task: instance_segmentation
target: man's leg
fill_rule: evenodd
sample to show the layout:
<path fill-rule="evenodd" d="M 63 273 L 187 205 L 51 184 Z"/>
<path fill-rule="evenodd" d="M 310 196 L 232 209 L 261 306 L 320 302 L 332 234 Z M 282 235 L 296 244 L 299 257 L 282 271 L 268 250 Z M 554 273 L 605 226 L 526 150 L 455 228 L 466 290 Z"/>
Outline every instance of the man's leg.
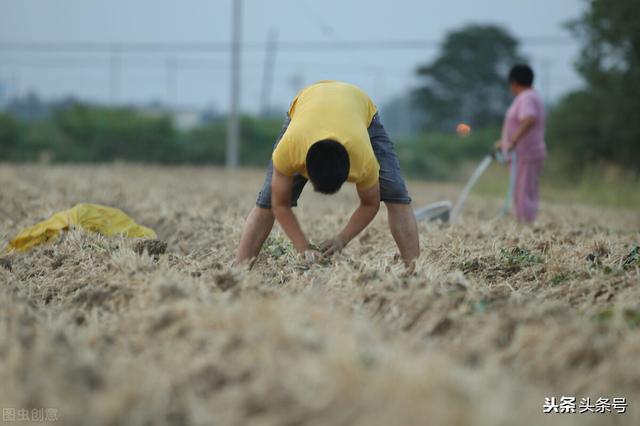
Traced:
<path fill-rule="evenodd" d="M 271 180 L 273 172 L 273 165 L 270 159 L 262 189 L 257 198 L 256 205 L 249 214 L 244 225 L 235 259 L 233 263 L 235 265 L 245 262 L 257 257 L 261 249 L 273 226 L 274 218 L 271 208 Z M 274 149 L 278 144 L 286 131 L 291 119 L 287 116 L 277 137 L 274 145 Z"/>
<path fill-rule="evenodd" d="M 411 204 L 411 200 L 402 177 L 399 164 L 394 147 L 383 126 L 377 113 L 373 119 L 368 130 L 373 149 L 380 166 L 379 176 L 380 192 L 381 199 L 386 205 L 388 213 L 388 221 L 391 233 L 398 247 L 401 257 L 408 267 L 420 255 L 419 240 L 416 221 Z"/>
<path fill-rule="evenodd" d="M 234 263 L 236 265 L 250 260 L 257 257 L 274 224 L 274 216 L 271 209 L 255 206 L 252 210 L 247 218 L 243 229 L 237 254 Z"/>
<path fill-rule="evenodd" d="M 389 226 L 393 237 L 398 247 L 401 256 L 405 264 L 409 265 L 419 256 L 420 252 L 417 225 L 414 213 L 410 204 L 403 204 L 386 202 Z"/>

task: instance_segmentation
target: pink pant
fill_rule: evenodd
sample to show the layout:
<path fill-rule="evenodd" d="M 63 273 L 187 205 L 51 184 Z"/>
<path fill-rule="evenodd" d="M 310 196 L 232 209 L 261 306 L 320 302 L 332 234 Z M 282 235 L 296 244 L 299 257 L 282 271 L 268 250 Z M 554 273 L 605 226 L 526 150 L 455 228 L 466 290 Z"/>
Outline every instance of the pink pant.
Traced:
<path fill-rule="evenodd" d="M 520 222 L 530 223 L 534 221 L 538 213 L 539 195 L 538 183 L 540 174 L 544 163 L 544 158 L 532 159 L 523 159 L 517 158 L 517 171 L 515 185 L 513 195 L 513 203 L 516 219 Z"/>

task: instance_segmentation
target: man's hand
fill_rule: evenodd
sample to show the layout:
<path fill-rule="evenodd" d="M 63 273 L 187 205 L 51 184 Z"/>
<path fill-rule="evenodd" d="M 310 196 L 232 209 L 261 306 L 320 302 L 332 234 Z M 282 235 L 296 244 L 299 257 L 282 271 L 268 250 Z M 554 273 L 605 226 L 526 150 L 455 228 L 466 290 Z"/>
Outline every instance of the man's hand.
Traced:
<path fill-rule="evenodd" d="M 321 263 L 324 258 L 322 254 L 317 250 L 312 249 L 308 249 L 303 252 L 299 253 L 297 262 L 295 264 L 295 268 L 300 271 L 305 271 L 310 269 L 312 265 Z"/>
<path fill-rule="evenodd" d="M 340 236 L 337 236 L 330 239 L 326 240 L 320 244 L 320 250 L 324 255 L 329 256 L 339 252 L 344 248 L 346 244 Z"/>
<path fill-rule="evenodd" d="M 305 264 L 306 263 L 311 264 L 319 262 L 323 257 L 323 253 L 319 251 L 310 249 L 305 251 L 304 250 L 303 256 Z"/>
<path fill-rule="evenodd" d="M 491 149 L 491 154 L 494 159 L 496 159 L 498 154 L 502 152 L 502 142 L 501 140 L 497 140 L 494 144 Z"/>

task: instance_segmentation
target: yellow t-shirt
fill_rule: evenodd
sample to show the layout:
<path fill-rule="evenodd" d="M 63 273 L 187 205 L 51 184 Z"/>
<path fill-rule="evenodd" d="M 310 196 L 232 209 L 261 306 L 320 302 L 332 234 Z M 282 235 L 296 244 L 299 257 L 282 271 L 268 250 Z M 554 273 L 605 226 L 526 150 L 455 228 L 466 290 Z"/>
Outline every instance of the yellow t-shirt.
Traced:
<path fill-rule="evenodd" d="M 289 112 L 291 122 L 273 153 L 272 159 L 275 168 L 281 173 L 288 176 L 298 173 L 308 178 L 306 167 L 306 156 L 309 149 L 316 142 L 327 139 L 336 141 L 344 146 L 349 156 L 350 169 L 347 181 L 355 183 L 361 191 L 372 187 L 378 182 L 379 165 L 373 151 L 367 130 L 377 110 L 370 98 L 359 88 L 350 84 L 334 81 L 321 81 L 303 89 L 292 102 Z"/>

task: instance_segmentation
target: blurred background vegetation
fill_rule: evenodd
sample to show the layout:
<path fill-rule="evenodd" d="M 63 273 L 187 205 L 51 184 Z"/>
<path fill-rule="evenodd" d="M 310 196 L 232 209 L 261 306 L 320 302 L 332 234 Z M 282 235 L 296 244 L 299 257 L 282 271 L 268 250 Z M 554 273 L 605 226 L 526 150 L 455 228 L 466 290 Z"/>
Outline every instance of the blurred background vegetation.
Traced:
<path fill-rule="evenodd" d="M 637 185 L 640 172 L 640 120 L 635 119 L 640 107 L 640 10 L 634 0 L 609 1 L 593 0 L 584 15 L 566 26 L 584 46 L 576 66 L 585 83 L 583 88 L 567 95 L 553 105 L 548 105 L 547 140 L 549 155 L 545 180 L 558 186 L 560 181 L 583 190 L 586 196 L 599 192 L 595 187 L 623 181 L 630 187 Z M 411 177 L 445 180 L 464 178 L 470 164 L 485 155 L 500 135 L 501 120 L 511 100 L 506 79 L 509 68 L 515 63 L 526 62 L 518 47 L 518 40 L 502 27 L 470 25 L 449 33 L 440 48 L 440 53 L 433 62 L 420 66 L 416 71 L 421 83 L 412 93 L 380 107 L 382 120 L 395 142 L 404 171 Z M 145 163 L 223 165 L 225 160 L 226 117 L 210 115 L 188 128 L 179 125 L 169 112 L 160 108 L 109 107 L 72 100 L 45 103 L 32 96 L 11 102 L 0 115 L 0 162 L 100 162 L 125 161 Z M 265 166 L 270 156 L 273 144 L 282 124 L 282 117 L 243 117 L 241 122 L 240 155 L 242 166 Z M 454 129 L 458 122 L 467 122 L 475 129 L 468 138 L 456 137 Z M 623 204 L 638 197 L 635 189 L 618 201 Z M 481 189 L 491 194 L 493 185 L 485 182 Z"/>

